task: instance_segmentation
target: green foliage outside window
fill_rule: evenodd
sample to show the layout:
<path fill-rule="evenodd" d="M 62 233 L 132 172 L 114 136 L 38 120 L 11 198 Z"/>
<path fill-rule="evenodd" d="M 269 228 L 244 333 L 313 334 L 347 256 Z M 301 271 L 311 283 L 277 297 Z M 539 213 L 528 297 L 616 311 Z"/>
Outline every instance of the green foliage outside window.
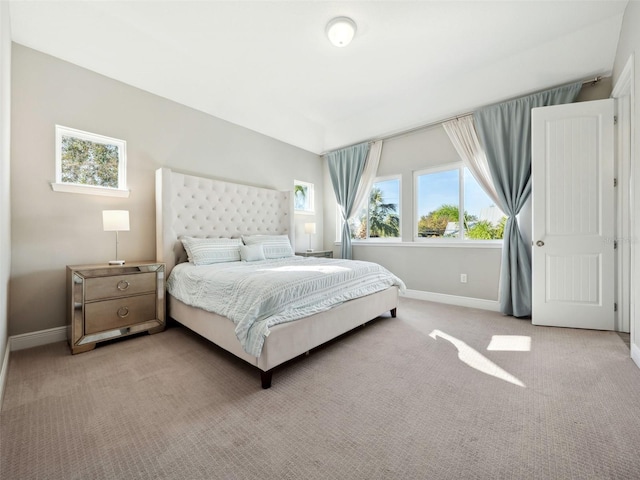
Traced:
<path fill-rule="evenodd" d="M 448 237 L 449 238 L 458 236 L 458 230 L 457 226 L 453 231 L 447 231 L 447 227 L 452 223 L 457 224 L 459 221 L 459 209 L 457 205 L 445 204 L 425 215 L 421 216 L 418 223 L 418 236 L 428 238 Z M 465 210 L 463 220 L 466 233 L 466 238 L 480 240 L 494 240 L 503 238 L 504 228 L 506 217 L 502 217 L 499 223 L 496 225 L 487 220 L 478 220 L 477 216 L 468 214 Z"/>
<path fill-rule="evenodd" d="M 350 224 L 352 228 L 352 238 L 356 239 L 377 238 L 396 238 L 400 236 L 400 222 L 398 212 L 398 205 L 395 203 L 386 203 L 381 188 L 373 187 L 370 194 L 368 211 L 364 211 L 355 222 Z M 367 237 L 367 228 L 370 234 Z"/>
<path fill-rule="evenodd" d="M 482 220 L 477 222 L 469 228 L 467 230 L 467 237 L 471 239 L 486 240 L 499 240 L 503 239 L 504 233 L 504 229 L 507 217 L 504 215 L 496 226 L 487 220 Z"/>
<path fill-rule="evenodd" d="M 451 222 L 459 222 L 459 209 L 457 205 L 445 204 L 426 215 L 421 216 L 418 223 L 418 235 L 421 237 L 425 237 L 429 238 L 434 237 L 440 237 L 445 236 L 448 224 Z M 465 222 L 476 220 L 474 216 L 469 216 L 467 212 L 465 212 Z M 451 236 L 451 234 L 447 234 L 446 236 Z"/>
<path fill-rule="evenodd" d="M 119 155 L 118 146 L 93 142 L 73 137 L 63 136 L 61 144 L 61 166 L 62 182 L 75 184 L 88 185 L 111 188 L 118 188 L 118 181 Z"/>
<path fill-rule="evenodd" d="M 304 204 L 304 199 L 306 199 L 307 189 L 303 186 L 295 183 L 294 188 L 294 197 L 300 197 L 303 201 Z"/>

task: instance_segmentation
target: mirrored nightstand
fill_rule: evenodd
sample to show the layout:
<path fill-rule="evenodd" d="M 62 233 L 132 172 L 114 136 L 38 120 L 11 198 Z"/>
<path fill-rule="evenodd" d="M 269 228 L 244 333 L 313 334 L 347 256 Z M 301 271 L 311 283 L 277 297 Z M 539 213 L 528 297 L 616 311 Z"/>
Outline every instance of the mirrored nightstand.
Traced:
<path fill-rule="evenodd" d="M 89 265 L 67 266 L 67 298 L 68 338 L 70 347 L 73 354 L 92 350 L 98 342 L 146 331 L 156 333 L 165 329 L 165 264 L 150 262 L 131 262 L 124 265 Z"/>

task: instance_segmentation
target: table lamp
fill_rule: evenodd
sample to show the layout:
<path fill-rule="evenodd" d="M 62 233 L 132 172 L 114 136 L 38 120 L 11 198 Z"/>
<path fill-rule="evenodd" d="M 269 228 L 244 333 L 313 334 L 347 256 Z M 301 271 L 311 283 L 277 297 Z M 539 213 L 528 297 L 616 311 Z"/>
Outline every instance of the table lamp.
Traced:
<path fill-rule="evenodd" d="M 309 235 L 309 247 L 306 252 L 313 252 L 313 250 L 311 247 L 311 235 L 315 234 L 316 232 L 316 223 L 305 223 L 304 225 L 304 229 L 305 233 Z"/>
<path fill-rule="evenodd" d="M 103 210 L 103 231 L 116 231 L 116 260 L 109 260 L 109 265 L 124 265 L 126 261 L 118 259 L 118 245 L 119 241 L 118 234 L 119 231 L 129 231 L 129 211 L 123 210 Z"/>

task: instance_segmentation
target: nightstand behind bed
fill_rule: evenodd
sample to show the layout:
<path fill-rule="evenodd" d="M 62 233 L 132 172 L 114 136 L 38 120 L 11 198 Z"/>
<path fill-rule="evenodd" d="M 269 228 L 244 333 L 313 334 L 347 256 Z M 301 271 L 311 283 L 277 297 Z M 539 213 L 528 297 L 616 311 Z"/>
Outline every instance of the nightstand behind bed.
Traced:
<path fill-rule="evenodd" d="M 306 257 L 318 257 L 333 258 L 333 251 L 331 250 L 316 250 L 309 252 L 310 251 L 304 252 L 296 252 L 296 255 Z"/>

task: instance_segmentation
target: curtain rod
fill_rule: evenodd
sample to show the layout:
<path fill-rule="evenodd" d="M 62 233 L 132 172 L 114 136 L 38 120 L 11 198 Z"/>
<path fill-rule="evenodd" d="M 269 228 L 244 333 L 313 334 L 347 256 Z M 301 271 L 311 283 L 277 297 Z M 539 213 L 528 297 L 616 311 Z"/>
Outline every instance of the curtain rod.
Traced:
<path fill-rule="evenodd" d="M 452 120 L 471 115 L 474 113 L 472 112 L 468 112 L 448 117 L 444 119 L 436 121 L 391 134 L 367 141 L 372 144 L 376 141 L 384 141 L 413 133 L 417 131 L 425 129 L 439 125 Z M 582 81 L 582 86 L 594 86 L 602 80 L 603 76 L 597 76 L 591 79 Z M 339 150 L 363 143 L 367 142 L 363 141 L 347 145 L 321 153 L 320 156 L 324 156 L 333 151 Z M 516 97 L 499 102 L 501 103 L 510 101 L 521 97 Z M 531 95 L 544 91 L 549 89 L 536 91 L 526 95 Z"/>

